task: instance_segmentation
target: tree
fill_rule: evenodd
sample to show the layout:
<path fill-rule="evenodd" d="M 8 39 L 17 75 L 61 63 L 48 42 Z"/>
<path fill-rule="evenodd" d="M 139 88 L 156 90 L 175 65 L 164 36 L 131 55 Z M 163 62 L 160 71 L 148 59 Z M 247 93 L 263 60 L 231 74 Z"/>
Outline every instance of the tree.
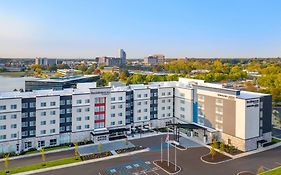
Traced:
<path fill-rule="evenodd" d="M 120 74 L 120 79 L 123 80 L 127 80 L 127 79 L 130 75 L 128 70 L 122 70 Z"/>
<path fill-rule="evenodd" d="M 224 142 L 221 142 L 220 145 L 220 153 L 223 153 L 225 149 L 225 145 Z"/>
<path fill-rule="evenodd" d="M 125 138 L 124 143 L 126 147 L 127 148 L 128 148 L 129 142 L 128 143 L 128 138 Z"/>
<path fill-rule="evenodd" d="M 41 155 L 42 162 L 42 166 L 43 166 L 47 165 L 45 163 L 46 158 L 45 153 L 45 151 L 43 147 L 40 151 Z"/>
<path fill-rule="evenodd" d="M 78 160 L 79 158 L 79 148 L 78 143 L 75 143 L 74 146 L 75 155 L 75 159 Z"/>
<path fill-rule="evenodd" d="M 216 152 L 214 144 L 212 144 L 210 150 L 210 154 L 212 158 L 213 160 L 214 158 L 214 157 L 216 154 Z"/>
<path fill-rule="evenodd" d="M 263 167 L 264 166 L 260 166 L 257 171 L 257 173 L 258 175 L 264 172 L 265 171 Z"/>
<path fill-rule="evenodd" d="M 98 145 L 98 151 L 100 154 L 102 150 L 102 146 L 103 146 L 100 142 Z"/>
<path fill-rule="evenodd" d="M 4 165 L 6 173 L 10 172 L 9 171 L 8 168 L 9 170 L 9 154 L 6 154 L 4 157 Z"/>

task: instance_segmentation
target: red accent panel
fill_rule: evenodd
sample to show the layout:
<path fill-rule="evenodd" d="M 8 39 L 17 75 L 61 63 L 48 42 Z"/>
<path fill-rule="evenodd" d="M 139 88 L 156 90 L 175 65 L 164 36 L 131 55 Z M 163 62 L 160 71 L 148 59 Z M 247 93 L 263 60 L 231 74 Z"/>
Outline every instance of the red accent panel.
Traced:
<path fill-rule="evenodd" d="M 100 112 L 96 112 L 93 114 L 97 115 L 101 114 L 105 114 L 105 111 L 98 111 Z"/>
<path fill-rule="evenodd" d="M 97 103 L 96 102 L 95 107 L 104 106 L 105 106 L 105 103 Z"/>
<path fill-rule="evenodd" d="M 99 123 L 104 122 L 105 124 L 105 119 L 100 119 L 102 120 L 95 120 L 95 123 Z"/>

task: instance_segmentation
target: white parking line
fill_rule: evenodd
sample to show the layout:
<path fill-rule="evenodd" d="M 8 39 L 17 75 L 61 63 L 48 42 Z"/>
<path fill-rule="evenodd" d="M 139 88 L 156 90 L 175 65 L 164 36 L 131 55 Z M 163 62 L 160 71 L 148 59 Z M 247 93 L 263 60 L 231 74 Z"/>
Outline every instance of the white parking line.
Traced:
<path fill-rule="evenodd" d="M 276 164 L 281 165 L 281 163 L 279 162 L 275 162 Z"/>
<path fill-rule="evenodd" d="M 160 175 L 156 172 L 155 171 L 155 170 L 151 171 L 157 175 Z"/>

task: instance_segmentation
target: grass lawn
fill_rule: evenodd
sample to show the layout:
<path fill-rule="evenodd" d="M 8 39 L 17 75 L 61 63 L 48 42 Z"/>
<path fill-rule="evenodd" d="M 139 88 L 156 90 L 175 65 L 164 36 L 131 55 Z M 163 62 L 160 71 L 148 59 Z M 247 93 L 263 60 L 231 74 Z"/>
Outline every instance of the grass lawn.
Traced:
<path fill-rule="evenodd" d="M 259 174 L 262 175 L 281 175 L 281 167 L 278 168 L 264 173 Z"/>
<path fill-rule="evenodd" d="M 68 158 L 57 160 L 45 162 L 45 166 L 42 165 L 42 163 L 39 163 L 25 166 L 21 167 L 13 168 L 14 169 L 9 169 L 9 173 L 6 173 L 4 170 L 0 171 L 0 175 L 6 175 L 18 173 L 23 172 L 34 170 L 36 170 L 46 168 L 62 165 L 78 162 L 82 161 L 81 160 L 80 157 L 77 161 L 75 158 L 76 157 L 72 157 Z"/>
<path fill-rule="evenodd" d="M 278 143 L 281 142 L 281 139 L 273 138 L 272 139 L 273 144 L 274 143 Z"/>
<path fill-rule="evenodd" d="M 44 148 L 45 152 L 56 150 L 60 149 L 69 148 L 71 147 L 64 145 L 61 146 L 58 146 L 46 148 Z M 40 150 L 34 150 L 32 151 L 27 151 L 24 155 L 32 154 L 36 153 L 40 153 Z"/>
<path fill-rule="evenodd" d="M 0 76 L 5 76 L 16 77 L 20 77 L 25 76 L 26 72 L 0 72 Z"/>

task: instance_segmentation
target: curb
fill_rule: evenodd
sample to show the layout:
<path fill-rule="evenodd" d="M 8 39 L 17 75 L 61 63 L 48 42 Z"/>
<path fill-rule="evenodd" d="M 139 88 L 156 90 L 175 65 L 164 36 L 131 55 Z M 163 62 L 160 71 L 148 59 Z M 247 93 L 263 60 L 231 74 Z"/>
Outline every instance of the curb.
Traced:
<path fill-rule="evenodd" d="M 177 172 L 173 173 L 170 173 L 163 168 L 156 164 L 155 161 L 162 161 L 160 160 L 157 160 L 153 161 L 153 164 L 165 172 L 170 175 L 173 175 L 179 173 L 181 170 L 181 168 L 182 167 L 178 166 L 180 168 Z M 175 165 L 174 163 L 170 162 L 171 163 L 174 165 Z M 177 166 L 178 165 L 176 165 L 176 166 Z"/>
<path fill-rule="evenodd" d="M 218 164 L 224 163 L 235 159 L 232 158 L 227 160 L 216 162 L 209 162 L 204 160 L 203 157 L 208 155 L 211 153 L 207 153 L 209 154 L 202 155 L 200 158 L 201 161 L 207 164 L 215 165 Z"/>
<path fill-rule="evenodd" d="M 108 160 L 116 158 L 128 156 L 141 153 L 147 152 L 149 151 L 148 147 L 147 149 L 140 150 L 128 153 L 127 153 L 116 155 L 111 156 L 97 159 L 90 160 L 74 163 L 63 165 L 57 166 L 46 168 L 41 169 L 37 170 L 30 171 L 19 173 L 14 174 L 16 175 L 28 175 L 38 173 L 46 172 L 48 171 L 61 169 L 76 166 L 78 166 L 91 163 L 98 162 L 106 160 Z"/>

